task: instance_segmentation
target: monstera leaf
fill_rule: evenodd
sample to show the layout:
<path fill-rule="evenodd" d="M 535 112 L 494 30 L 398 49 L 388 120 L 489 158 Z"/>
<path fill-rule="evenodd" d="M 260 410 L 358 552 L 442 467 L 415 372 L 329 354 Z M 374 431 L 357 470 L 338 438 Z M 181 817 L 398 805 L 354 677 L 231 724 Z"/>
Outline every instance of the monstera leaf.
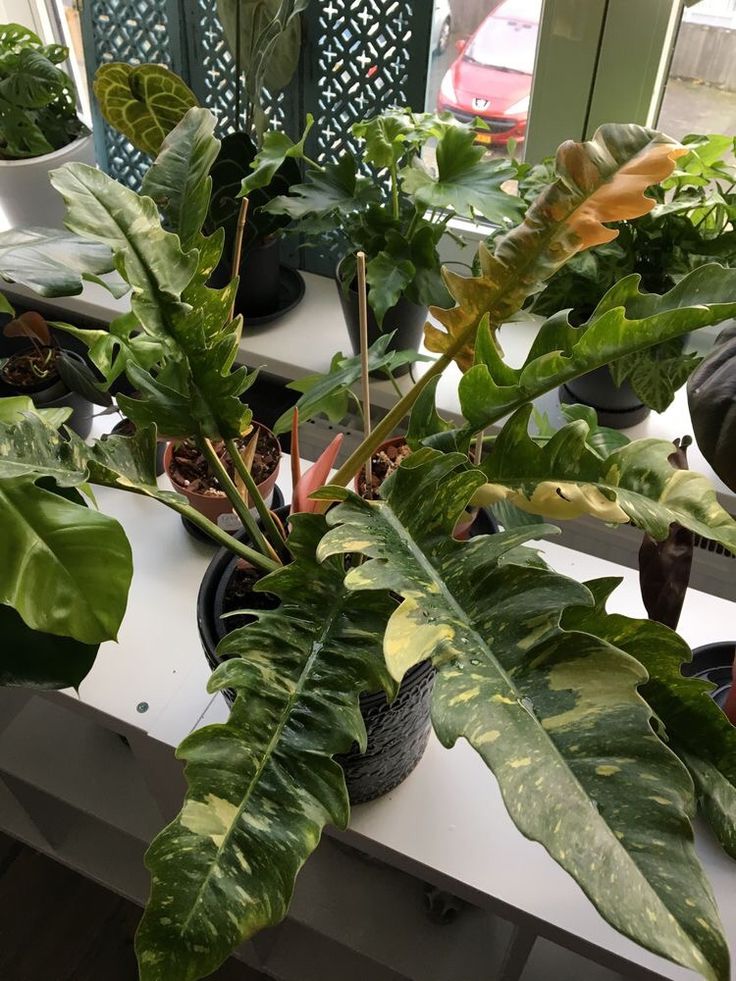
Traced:
<path fill-rule="evenodd" d="M 210 974 L 244 938 L 284 918 L 298 870 L 317 845 L 325 823 L 347 826 L 349 807 L 343 772 L 333 758 L 356 742 L 365 747 L 366 736 L 358 700 L 360 691 L 391 687 L 381 660 L 381 634 L 393 604 L 386 594 L 355 596 L 344 588 L 342 560 L 315 561 L 315 549 L 325 529 L 324 519 L 315 515 L 297 515 L 289 541 L 295 562 L 260 583 L 282 601 L 278 610 L 258 614 L 258 622 L 227 636 L 217 651 L 226 660 L 213 675 L 208 689 L 213 692 L 232 687 L 238 695 L 227 724 L 201 728 L 186 739 L 176 754 L 186 762 L 187 796 L 181 814 L 152 843 L 145 861 L 153 876 L 151 897 L 136 939 L 142 981 L 192 981 Z"/>
<path fill-rule="evenodd" d="M 136 66 L 116 62 L 102 65 L 97 70 L 93 87 L 102 113 L 107 122 L 129 139 L 136 148 L 152 156 L 158 154 L 166 137 L 176 126 L 191 108 L 198 106 L 197 98 L 180 77 L 162 65 L 145 64 Z"/>
<path fill-rule="evenodd" d="M 736 730 L 709 695 L 713 686 L 701 679 L 683 677 L 681 666 L 690 662 L 693 656 L 686 644 L 673 632 L 664 629 L 658 624 L 605 613 L 605 603 L 620 580 L 606 579 L 586 584 L 595 597 L 595 609 L 570 609 L 563 615 L 563 625 L 567 628 L 589 632 L 637 658 L 649 672 L 649 682 L 640 690 L 665 727 L 671 744 L 685 762 L 693 777 L 702 811 L 726 851 L 736 859 Z"/>
<path fill-rule="evenodd" d="M 9 282 L 26 286 L 45 296 L 68 296 L 81 294 L 85 280 L 99 282 L 99 277 L 114 270 L 113 256 L 109 248 L 103 244 L 60 230 L 35 227 L 23 230 L 11 229 L 0 233 L 0 277 Z M 113 282 L 112 287 L 103 281 L 102 285 L 106 286 L 114 295 L 119 296 L 128 288 L 123 284 L 122 290 Z"/>
<path fill-rule="evenodd" d="M 693 807 L 692 785 L 684 766 L 652 731 L 652 713 L 636 690 L 647 681 L 647 671 L 623 650 L 588 631 L 560 627 L 561 612 L 570 607 L 594 607 L 588 589 L 538 566 L 502 565 L 504 555 L 540 532 L 534 528 L 461 542 L 452 539 L 453 528 L 483 476 L 469 471 L 464 457 L 424 450 L 412 455 L 384 487 L 384 501 L 372 504 L 343 489 L 328 489 L 345 501 L 327 515 L 332 528 L 319 546 L 319 557 L 360 551 L 369 560 L 349 571 L 345 584 L 357 591 L 390 589 L 404 599 L 389 621 L 384 640 L 385 657 L 395 679 L 424 658 L 432 658 L 438 670 L 431 715 L 439 738 L 448 747 L 465 737 L 494 772 L 512 819 L 524 835 L 543 844 L 553 858 L 575 878 L 603 916 L 620 931 L 650 949 L 711 979 L 728 979 L 728 952 L 711 892 L 695 854 L 689 816 Z"/>
<path fill-rule="evenodd" d="M 650 438 L 637 440 L 617 450 L 604 460 L 590 449 L 587 443 L 588 425 L 582 420 L 564 426 L 545 444 L 539 445 L 527 434 L 532 407 L 528 405 L 517 411 L 500 433 L 482 467 L 488 482 L 475 493 L 475 503 L 489 505 L 505 499 L 525 511 L 551 518 L 573 518 L 588 514 L 610 523 L 633 523 L 660 542 L 668 536 L 671 524 L 676 523 L 706 538 L 715 540 L 736 551 L 736 523 L 718 503 L 715 491 L 706 478 L 695 472 L 674 468 L 669 459 L 676 449 L 669 441 Z"/>
<path fill-rule="evenodd" d="M 592 140 L 584 143 L 565 142 L 558 151 L 556 161 L 558 180 L 547 188 L 530 208 L 523 223 L 495 240 L 494 255 L 482 244 L 480 248 L 480 276 L 464 277 L 445 271 L 446 284 L 457 304 L 452 310 L 434 309 L 430 311 L 442 326 L 425 328 L 425 344 L 429 350 L 452 357 L 464 371 L 472 365 L 475 335 L 482 318 L 488 314 L 493 331 L 521 307 L 527 297 L 541 288 L 544 282 L 577 251 L 613 240 L 617 234 L 603 223 L 642 216 L 654 208 L 654 200 L 644 195 L 646 188 L 668 176 L 674 168 L 674 160 L 687 151 L 664 135 L 635 125 L 613 124 L 599 127 Z"/>

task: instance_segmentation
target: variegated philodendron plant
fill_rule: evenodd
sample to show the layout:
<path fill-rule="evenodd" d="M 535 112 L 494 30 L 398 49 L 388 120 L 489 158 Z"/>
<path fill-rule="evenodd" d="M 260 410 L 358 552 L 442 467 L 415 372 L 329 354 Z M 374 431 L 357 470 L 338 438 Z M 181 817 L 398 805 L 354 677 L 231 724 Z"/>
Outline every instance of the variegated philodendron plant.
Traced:
<path fill-rule="evenodd" d="M 544 845 L 613 926 L 642 945 L 715 981 L 728 981 L 729 956 L 713 895 L 693 848 L 692 818 L 697 802 L 726 850 L 736 857 L 736 733 L 708 696 L 708 685 L 680 675 L 691 651 L 675 633 L 659 625 L 605 612 L 615 580 L 578 583 L 549 569 L 524 543 L 556 529 L 544 523 L 459 543 L 452 530 L 468 502 L 490 502 L 549 519 L 593 515 L 608 523 L 631 523 L 661 540 L 674 522 L 736 551 L 736 527 L 703 477 L 671 466 L 672 443 L 649 439 L 629 443 L 608 439 L 583 410 L 558 433 L 529 436 L 530 401 L 570 378 L 668 338 L 736 315 L 736 270 L 702 266 L 664 296 L 641 294 L 635 275 L 615 285 L 583 326 L 573 329 L 562 312 L 544 323 L 523 366 L 512 368 L 503 359 L 497 331 L 533 292 L 575 252 L 613 237 L 605 223 L 644 214 L 651 205 L 645 189 L 670 174 L 682 149 L 663 135 L 632 125 L 611 125 L 585 144 L 565 143 L 557 154 L 557 181 L 544 191 L 520 225 L 497 239 L 494 254 L 482 249 L 479 277 L 445 276 L 456 306 L 434 312 L 439 327 L 427 327 L 427 347 L 441 355 L 320 494 L 339 504 L 328 512 L 294 515 L 284 556 L 238 544 L 272 572 L 262 583 L 282 604 L 226 638 L 209 689 L 238 693 L 228 723 L 197 730 L 179 748 L 189 786 L 181 814 L 156 838 L 147 855 L 153 891 L 136 940 L 142 981 L 193 981 L 215 970 L 237 944 L 286 915 L 296 874 L 329 822 L 344 827 L 350 818 L 344 776 L 334 757 L 366 739 L 358 695 L 383 686 L 391 694 L 408 668 L 429 657 L 438 668 L 431 719 L 443 745 L 467 739 L 497 778 L 509 813 L 523 834 Z M 57 435 L 58 418 L 16 400 L 0 404 L 0 608 L 24 627 L 58 638 L 60 646 L 24 660 L 2 648 L 0 671 L 5 683 L 67 684 L 84 676 L 99 641 L 117 635 L 131 573 L 130 547 L 117 523 L 84 505 L 77 488 L 96 483 L 154 497 L 182 512 L 183 499 L 156 488 L 153 467 L 154 434 L 233 440 L 251 424 L 241 398 L 249 379 L 233 368 L 241 324 L 229 321 L 234 284 L 219 292 L 205 284 L 220 255 L 222 238 L 201 234 L 210 191 L 208 171 L 218 151 L 210 114 L 194 107 L 168 137 L 139 194 L 84 165 L 70 164 L 51 176 L 67 205 L 67 248 L 36 233 L 0 238 L 0 269 L 55 294 L 78 291 L 82 281 L 114 266 L 131 292 L 131 311 L 105 331 L 82 332 L 93 360 L 109 380 L 124 370 L 140 394 L 120 401 L 139 435 L 90 444 Z M 413 453 L 383 489 L 381 501 L 365 502 L 344 488 L 358 468 L 409 411 Z M 442 420 L 434 405 L 435 380 L 452 361 L 460 366 L 461 427 Z M 474 467 L 467 452 L 479 433 L 511 415 Z M 363 555 L 346 573 L 345 555 Z"/>

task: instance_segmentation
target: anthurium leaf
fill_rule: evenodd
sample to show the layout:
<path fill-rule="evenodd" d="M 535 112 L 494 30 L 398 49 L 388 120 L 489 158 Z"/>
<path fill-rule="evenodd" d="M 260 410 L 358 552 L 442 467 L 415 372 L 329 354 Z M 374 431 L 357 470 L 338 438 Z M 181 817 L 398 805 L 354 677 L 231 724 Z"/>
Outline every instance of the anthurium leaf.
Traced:
<path fill-rule="evenodd" d="M 667 538 L 671 523 L 678 523 L 700 535 L 736 551 L 736 523 L 718 503 L 715 491 L 704 476 L 693 472 L 674 468 L 668 459 L 675 450 L 673 443 L 650 438 L 633 441 L 603 460 L 587 446 L 587 424 L 582 419 L 564 426 L 546 444 L 538 445 L 527 433 L 532 406 L 525 406 L 514 414 L 497 438 L 481 468 L 490 482 L 477 491 L 475 503 L 488 505 L 500 500 L 508 500 L 517 507 L 550 518 L 571 518 L 588 514 L 610 523 L 632 523 L 646 531 L 656 540 Z"/>
<path fill-rule="evenodd" d="M 30 628 L 74 638 L 88 645 L 115 638 L 125 610 L 132 571 L 130 546 L 118 522 L 98 512 L 68 501 L 37 483 L 37 475 L 0 479 L 0 523 L 4 531 L 0 543 L 0 603 L 14 607 Z"/>
<path fill-rule="evenodd" d="M 631 124 L 612 124 L 600 127 L 590 141 L 583 143 L 565 142 L 558 151 L 556 161 L 557 181 L 548 187 L 531 206 L 522 224 L 494 240 L 494 254 L 483 244 L 480 248 L 480 276 L 464 277 L 445 271 L 447 287 L 458 305 L 449 310 L 435 309 L 431 311 L 441 325 L 425 327 L 425 343 L 429 350 L 453 357 L 463 371 L 472 366 L 475 334 L 482 318 L 489 314 L 491 328 L 495 330 L 522 306 L 527 297 L 541 289 L 544 282 L 574 254 L 585 248 L 613 240 L 618 233 L 603 224 L 647 214 L 656 202 L 643 194 L 647 187 L 667 177 L 673 171 L 675 158 L 687 151 L 660 133 Z"/>
<path fill-rule="evenodd" d="M 688 384 L 688 398 L 691 418 L 698 447 L 718 475 L 732 490 L 736 490 L 736 391 L 736 324 L 732 324 L 721 332 L 715 346 L 692 375 Z"/>
<path fill-rule="evenodd" d="M 29 287 L 44 296 L 68 296 L 82 293 L 85 277 L 96 278 L 112 271 L 114 266 L 112 253 L 106 245 L 58 229 L 30 228 L 26 229 L 11 229 L 0 233 L 0 277 L 9 282 Z"/>
<path fill-rule="evenodd" d="M 645 350 L 653 345 L 736 315 L 736 270 L 709 263 L 696 269 L 684 277 L 673 289 L 662 295 L 639 292 L 639 276 L 628 276 L 608 291 L 589 320 L 577 329 L 570 325 L 564 312 L 545 321 L 540 328 L 524 365 L 519 369 L 510 369 L 496 352 L 487 351 L 483 362 L 474 365 L 461 379 L 459 391 L 463 413 L 475 431 L 490 426 L 521 405 L 592 369 L 608 364 L 625 355 Z"/>
<path fill-rule="evenodd" d="M 606 602 L 619 580 L 605 579 L 587 583 L 596 600 L 595 608 L 567 610 L 562 619 L 566 628 L 592 633 L 636 658 L 649 672 L 649 680 L 640 690 L 665 727 L 668 739 L 691 771 L 702 810 L 724 847 L 736 859 L 736 730 L 710 696 L 713 685 L 700 679 L 683 676 L 681 668 L 692 660 L 692 652 L 678 635 L 657 623 L 605 613 Z"/>
<path fill-rule="evenodd" d="M 692 784 L 682 764 L 651 730 L 652 713 L 636 689 L 647 681 L 646 670 L 623 650 L 583 630 L 562 630 L 561 612 L 572 606 L 593 606 L 588 589 L 545 568 L 499 564 L 505 553 L 540 534 L 535 528 L 459 542 L 452 538 L 454 526 L 481 478 L 462 458 L 422 450 L 412 455 L 381 488 L 385 499 L 374 504 L 343 490 L 345 501 L 327 515 L 332 528 L 318 550 L 320 557 L 358 551 L 369 559 L 349 571 L 345 584 L 357 590 L 389 589 L 404 598 L 385 631 L 384 651 L 391 673 L 398 679 L 413 664 L 430 656 L 438 669 L 432 708 L 433 725 L 447 747 L 466 737 L 496 776 L 510 815 L 523 834 L 539 843 L 575 878 L 607 922 L 642 945 L 714 980 L 728 978 L 728 952 L 710 888 L 695 855 L 689 816 L 693 806 Z"/>
<path fill-rule="evenodd" d="M 97 71 L 93 87 L 101 111 L 107 122 L 129 139 L 136 148 L 152 156 L 158 155 L 165 138 L 181 120 L 189 109 L 198 105 L 196 97 L 180 77 L 162 65 L 145 64 L 136 66 L 115 62 L 101 65 Z"/>
<path fill-rule="evenodd" d="M 356 598 L 343 587 L 343 560 L 315 561 L 315 549 L 325 529 L 323 517 L 297 514 L 289 541 L 295 562 L 262 581 L 261 586 L 280 598 L 281 607 L 258 615 L 258 621 L 225 637 L 218 652 L 227 659 L 210 679 L 210 692 L 232 687 L 238 695 L 227 724 L 202 728 L 186 738 L 176 754 L 186 762 L 187 796 L 181 814 L 153 841 L 145 860 L 153 878 L 151 897 L 135 940 L 142 981 L 193 981 L 210 974 L 242 940 L 284 918 L 297 872 L 318 843 L 325 823 L 347 826 L 349 807 L 343 772 L 332 757 L 367 739 L 358 701 L 360 692 L 390 685 L 382 663 L 381 636 L 393 602 L 384 594 Z"/>
<path fill-rule="evenodd" d="M 184 253 L 200 244 L 201 230 L 208 213 L 212 183 L 209 174 L 220 150 L 220 142 L 214 135 L 215 117 L 205 109 L 191 108 L 178 124 L 176 130 L 166 136 L 157 159 L 142 179 L 142 193 L 151 197 L 166 217 L 171 231 L 178 233 Z"/>
<path fill-rule="evenodd" d="M 32 688 L 44 690 L 53 690 L 78 687 L 92 668 L 98 649 L 98 644 L 87 645 L 67 637 L 62 637 L 33 630 L 26 625 L 18 613 L 9 606 L 0 605 L 0 634 L 4 638 L 0 655 L 0 686 Z"/>
<path fill-rule="evenodd" d="M 477 134 L 470 128 L 448 127 L 439 138 L 436 148 L 436 172 L 419 157 L 414 158 L 411 165 L 401 171 L 403 191 L 412 197 L 417 209 L 422 212 L 433 208 L 449 210 L 463 217 L 482 216 L 488 220 L 502 225 L 517 221 L 522 215 L 524 206 L 521 199 L 502 190 L 502 185 L 514 176 L 513 166 L 504 158 L 486 159 L 486 149 L 475 142 Z"/>
<path fill-rule="evenodd" d="M 387 311 L 395 306 L 413 279 L 416 270 L 413 264 L 407 260 L 398 261 L 383 250 L 368 262 L 366 270 L 366 277 L 369 287 L 369 299 L 375 314 L 377 323 L 381 327 Z"/>
<path fill-rule="evenodd" d="M 300 421 L 304 423 L 320 413 L 324 413 L 333 421 L 340 421 L 346 414 L 349 402 L 351 386 L 361 377 L 361 356 L 345 357 L 338 353 L 333 358 L 329 373 L 315 374 L 291 383 L 286 387 L 304 393 L 297 403 Z M 426 359 L 414 351 L 387 351 L 393 337 L 392 333 L 381 335 L 368 350 L 368 365 L 371 372 L 382 370 L 392 371 L 404 364 Z M 288 431 L 291 426 L 293 409 L 290 408 L 279 417 L 273 428 L 277 435 Z"/>

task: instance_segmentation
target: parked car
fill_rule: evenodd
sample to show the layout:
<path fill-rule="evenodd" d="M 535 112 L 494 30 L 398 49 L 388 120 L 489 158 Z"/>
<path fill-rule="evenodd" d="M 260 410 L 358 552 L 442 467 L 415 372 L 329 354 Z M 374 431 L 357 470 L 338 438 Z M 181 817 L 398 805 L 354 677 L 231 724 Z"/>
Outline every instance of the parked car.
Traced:
<path fill-rule="evenodd" d="M 435 0 L 432 28 L 431 43 L 431 53 L 439 55 L 443 54 L 447 49 L 451 35 L 452 29 L 452 14 L 450 4 L 450 0 Z"/>
<path fill-rule="evenodd" d="M 438 111 L 448 110 L 461 121 L 470 122 L 478 118 L 487 124 L 488 129 L 478 128 L 478 142 L 504 144 L 511 140 L 524 141 L 534 65 L 542 0 L 504 0 L 482 23 L 468 41 L 458 41 L 459 55 L 444 76 L 437 102 Z"/>

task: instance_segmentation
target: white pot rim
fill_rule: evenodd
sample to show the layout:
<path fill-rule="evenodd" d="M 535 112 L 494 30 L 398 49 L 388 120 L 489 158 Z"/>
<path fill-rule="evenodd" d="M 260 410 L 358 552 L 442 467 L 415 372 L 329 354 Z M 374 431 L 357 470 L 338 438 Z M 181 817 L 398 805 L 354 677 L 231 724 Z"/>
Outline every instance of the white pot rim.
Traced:
<path fill-rule="evenodd" d="M 51 164 L 56 160 L 69 154 L 74 148 L 90 142 L 94 136 L 91 132 L 83 136 L 80 136 L 64 146 L 50 153 L 38 156 L 7 160 L 5 159 L 0 159 L 0 168 L 5 167 L 11 167 L 36 166 L 40 164 Z"/>

